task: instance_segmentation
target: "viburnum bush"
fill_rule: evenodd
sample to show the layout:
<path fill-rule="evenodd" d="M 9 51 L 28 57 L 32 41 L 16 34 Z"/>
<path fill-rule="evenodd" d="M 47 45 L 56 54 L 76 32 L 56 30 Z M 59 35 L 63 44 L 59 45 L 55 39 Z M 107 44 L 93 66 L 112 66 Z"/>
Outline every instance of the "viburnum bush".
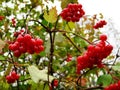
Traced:
<path fill-rule="evenodd" d="M 120 86 L 120 63 L 116 61 L 119 57 L 119 49 L 115 55 L 111 52 L 115 49 L 110 42 L 109 44 L 109 36 L 106 34 L 101 32 L 101 28 L 107 27 L 107 22 L 101 13 L 93 15 L 86 15 L 85 7 L 81 3 L 76 0 L 17 0 L 1 0 L 0 3 L 0 90 L 119 90 Z M 56 2 L 59 2 L 55 5 L 55 4 Z"/>

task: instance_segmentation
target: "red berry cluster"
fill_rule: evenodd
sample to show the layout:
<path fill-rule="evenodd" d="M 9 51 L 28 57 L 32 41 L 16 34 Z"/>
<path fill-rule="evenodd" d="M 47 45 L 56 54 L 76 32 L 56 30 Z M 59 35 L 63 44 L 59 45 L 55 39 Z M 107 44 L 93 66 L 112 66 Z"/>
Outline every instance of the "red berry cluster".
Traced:
<path fill-rule="evenodd" d="M 16 26 L 16 22 L 15 18 L 12 18 L 12 24 L 14 28 Z"/>
<path fill-rule="evenodd" d="M 102 28 L 103 26 L 107 24 L 108 23 L 104 20 L 102 20 L 100 21 L 93 26 L 94 29 Z"/>
<path fill-rule="evenodd" d="M 72 60 L 72 55 L 68 54 L 67 57 L 66 61 L 69 62 Z"/>
<path fill-rule="evenodd" d="M 82 5 L 80 4 L 68 4 L 68 6 L 62 10 L 61 14 L 60 15 L 63 19 L 69 22 L 70 21 L 74 22 L 78 22 L 81 17 L 85 14 L 84 10 L 82 9 Z"/>
<path fill-rule="evenodd" d="M 20 78 L 20 75 L 18 74 L 14 71 L 13 71 L 8 75 L 7 74 L 6 79 L 8 83 L 13 83 Z"/>
<path fill-rule="evenodd" d="M 9 50 L 10 48 L 11 52 L 12 50 L 15 57 L 19 57 L 22 53 L 24 53 L 28 52 L 30 54 L 39 53 L 44 50 L 43 41 L 42 39 L 36 38 L 31 38 L 33 37 L 29 34 L 19 34 L 15 42 L 9 45 Z"/>
<path fill-rule="evenodd" d="M 116 83 L 112 84 L 105 88 L 103 89 L 106 90 L 120 90 L 120 81 L 119 81 Z"/>
<path fill-rule="evenodd" d="M 113 48 L 113 46 L 109 44 L 106 44 L 107 36 L 105 35 L 100 35 L 100 41 L 94 45 L 89 45 L 86 52 L 81 56 L 78 56 L 77 59 L 77 72 L 79 75 L 81 69 L 82 70 L 87 68 L 91 68 L 95 65 L 96 65 L 100 68 L 101 67 L 103 67 L 102 60 L 108 56 L 111 52 Z"/>

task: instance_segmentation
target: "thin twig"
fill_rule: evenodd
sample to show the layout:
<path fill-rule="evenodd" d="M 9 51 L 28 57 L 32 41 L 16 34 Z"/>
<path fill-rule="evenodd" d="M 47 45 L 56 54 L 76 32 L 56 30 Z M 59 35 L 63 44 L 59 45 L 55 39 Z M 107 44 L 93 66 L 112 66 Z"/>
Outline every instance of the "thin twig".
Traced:
<path fill-rule="evenodd" d="M 38 22 L 42 27 L 46 29 L 47 32 L 50 32 L 49 28 L 47 27 L 39 21 L 37 20 L 28 20 L 31 21 Z"/>
<path fill-rule="evenodd" d="M 80 49 L 76 46 L 72 40 L 64 33 L 63 36 L 65 36 L 72 44 L 77 50 L 81 53 Z"/>

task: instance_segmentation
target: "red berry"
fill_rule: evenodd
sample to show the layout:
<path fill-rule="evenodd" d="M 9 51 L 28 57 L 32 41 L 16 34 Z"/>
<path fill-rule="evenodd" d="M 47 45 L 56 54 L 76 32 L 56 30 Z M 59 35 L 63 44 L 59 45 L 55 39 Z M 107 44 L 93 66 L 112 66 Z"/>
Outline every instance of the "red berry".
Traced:
<path fill-rule="evenodd" d="M 53 82 L 53 84 L 56 88 L 57 87 L 59 82 L 58 81 L 56 78 Z"/>
<path fill-rule="evenodd" d="M 22 46 L 20 46 L 19 49 L 21 53 L 25 53 L 26 52 L 26 48 Z"/>
<path fill-rule="evenodd" d="M 107 40 L 107 36 L 105 34 L 101 34 L 103 35 L 100 35 L 100 40 L 105 41 Z"/>
<path fill-rule="evenodd" d="M 36 45 L 38 45 L 38 46 L 43 44 L 43 40 L 38 38 L 34 41 L 36 41 Z"/>
<path fill-rule="evenodd" d="M 72 3 L 68 4 L 67 8 L 64 8 L 60 15 L 63 19 L 69 22 L 70 21 L 74 22 L 78 22 L 81 17 L 85 14 L 84 10 L 82 9 L 82 5 L 80 4 L 70 4 Z"/>
<path fill-rule="evenodd" d="M 24 37 L 22 35 L 18 35 L 17 40 L 19 42 L 24 42 Z"/>
<path fill-rule="evenodd" d="M 9 75 L 8 76 L 7 74 L 6 79 L 8 82 L 11 78 L 11 76 Z"/>
<path fill-rule="evenodd" d="M 16 72 L 14 71 L 12 71 L 11 74 L 11 76 L 15 77 L 16 76 Z"/>
<path fill-rule="evenodd" d="M 102 28 L 103 26 L 107 24 L 108 23 L 104 20 L 102 20 L 100 21 L 93 26 L 93 28 L 98 29 L 98 28 Z"/>
<path fill-rule="evenodd" d="M 88 68 L 92 68 L 95 64 L 96 65 L 100 68 L 103 67 L 102 60 L 108 56 L 108 54 L 109 56 L 113 48 L 113 46 L 109 44 L 107 46 L 105 40 L 108 38 L 102 38 L 100 42 L 99 42 L 95 45 L 89 45 L 86 52 L 82 55 L 77 57 L 77 69 L 76 67 L 77 71 L 76 69 L 77 73 L 80 73 L 80 70 Z"/>
<path fill-rule="evenodd" d="M 44 50 L 44 46 L 42 45 L 40 45 L 39 48 L 40 51 L 43 51 Z"/>
<path fill-rule="evenodd" d="M 17 45 L 15 44 L 10 44 L 9 47 L 9 49 L 13 51 L 17 50 Z"/>
<path fill-rule="evenodd" d="M 13 52 L 15 57 L 20 57 L 21 53 L 20 50 L 16 50 Z"/>
<path fill-rule="evenodd" d="M 25 41 L 28 41 L 32 39 L 30 38 L 32 38 L 30 34 L 25 34 L 24 37 Z"/>

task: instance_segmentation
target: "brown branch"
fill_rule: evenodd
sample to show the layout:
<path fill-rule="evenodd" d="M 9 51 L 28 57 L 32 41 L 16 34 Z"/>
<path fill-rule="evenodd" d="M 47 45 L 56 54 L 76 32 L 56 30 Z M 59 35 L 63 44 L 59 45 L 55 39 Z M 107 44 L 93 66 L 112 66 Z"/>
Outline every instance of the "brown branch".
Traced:
<path fill-rule="evenodd" d="M 81 53 L 80 49 L 76 46 L 72 40 L 64 33 L 63 36 L 65 36 L 72 44 L 77 50 Z"/>
<path fill-rule="evenodd" d="M 28 20 L 31 21 L 38 22 L 42 27 L 46 29 L 47 32 L 50 32 L 50 29 L 40 22 L 41 21 L 35 20 Z"/>

